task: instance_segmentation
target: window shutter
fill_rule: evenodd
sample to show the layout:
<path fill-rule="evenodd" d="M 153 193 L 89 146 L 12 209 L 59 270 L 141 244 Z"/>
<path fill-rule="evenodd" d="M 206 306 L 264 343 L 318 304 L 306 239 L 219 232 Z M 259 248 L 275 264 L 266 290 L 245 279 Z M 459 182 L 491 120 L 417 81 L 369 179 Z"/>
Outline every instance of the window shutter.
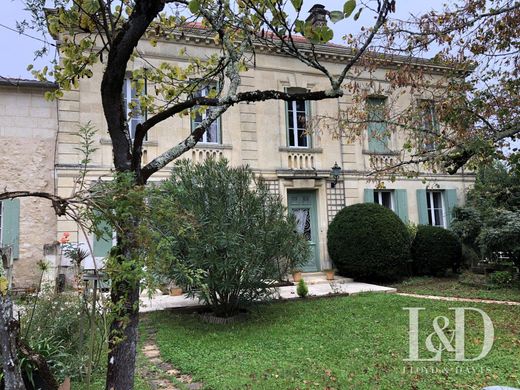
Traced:
<path fill-rule="evenodd" d="M 448 229 L 453 219 L 453 211 L 454 207 L 456 207 L 458 203 L 457 195 L 457 191 L 454 189 L 448 189 L 444 191 L 444 192 L 446 208 L 446 217 L 447 227 Z"/>
<path fill-rule="evenodd" d="M 409 221 L 408 213 L 407 190 L 401 189 L 399 189 L 394 191 L 395 197 L 395 203 L 396 213 L 401 219 L 404 223 L 408 223 Z"/>
<path fill-rule="evenodd" d="M 112 235 L 107 232 L 111 232 L 111 230 L 107 222 L 103 222 L 105 221 L 99 223 L 97 227 L 99 231 L 104 233 L 99 237 L 95 236 L 94 238 L 93 247 L 94 257 L 107 257 L 112 247 Z"/>
<path fill-rule="evenodd" d="M 368 147 L 370 152 L 383 153 L 388 152 L 388 138 L 386 134 L 386 122 L 382 122 L 384 119 L 384 110 L 385 98 L 374 98 L 368 98 L 367 102 L 368 118 Z"/>
<path fill-rule="evenodd" d="M 364 192 L 364 203 L 374 203 L 374 190 L 370 189 L 365 189 Z"/>
<path fill-rule="evenodd" d="M 418 189 L 417 192 L 417 200 L 418 210 L 419 220 L 419 224 L 424 225 L 428 225 L 429 223 L 428 212 L 427 201 L 427 197 L 426 199 L 427 194 L 425 189 Z"/>
<path fill-rule="evenodd" d="M 13 258 L 18 259 L 19 257 L 20 214 L 20 199 L 12 199 L 0 202 L 3 206 L 2 221 L 3 226 L 2 241 L 2 246 L 11 246 L 13 251 Z"/>

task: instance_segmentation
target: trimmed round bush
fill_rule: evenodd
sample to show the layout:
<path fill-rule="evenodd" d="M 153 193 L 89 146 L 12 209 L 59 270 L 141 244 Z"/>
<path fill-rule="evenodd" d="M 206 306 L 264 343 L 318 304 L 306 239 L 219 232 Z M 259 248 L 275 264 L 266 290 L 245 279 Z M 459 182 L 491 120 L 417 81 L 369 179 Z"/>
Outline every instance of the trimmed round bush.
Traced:
<path fill-rule="evenodd" d="M 462 246 L 457 236 L 452 232 L 440 227 L 425 225 L 419 225 L 411 250 L 413 260 L 412 267 L 415 275 L 443 276 L 448 268 L 455 270 L 459 268 L 462 257 Z"/>
<path fill-rule="evenodd" d="M 362 281 L 392 281 L 398 279 L 407 273 L 410 257 L 410 238 L 407 227 L 394 212 L 380 205 L 371 203 L 364 203 L 346 207 L 339 212 L 329 226 L 327 237 L 329 254 L 337 269 L 339 274 Z"/>

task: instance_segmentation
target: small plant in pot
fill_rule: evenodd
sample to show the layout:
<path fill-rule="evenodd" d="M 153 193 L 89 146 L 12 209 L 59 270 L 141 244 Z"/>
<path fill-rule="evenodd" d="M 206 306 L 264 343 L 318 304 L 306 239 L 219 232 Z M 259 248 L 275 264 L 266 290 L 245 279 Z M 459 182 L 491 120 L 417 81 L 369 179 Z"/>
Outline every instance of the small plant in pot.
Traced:
<path fill-rule="evenodd" d="M 293 279 L 295 283 L 301 282 L 299 281 L 302 280 L 302 270 L 300 269 L 293 269 L 292 272 Z"/>
<path fill-rule="evenodd" d="M 172 296 L 179 296 L 183 294 L 183 289 L 172 282 L 172 283 L 169 284 L 169 295 Z"/>
<path fill-rule="evenodd" d="M 335 278 L 335 269 L 331 268 L 327 269 L 324 270 L 324 271 L 326 275 L 326 279 L 329 280 L 334 280 Z"/>

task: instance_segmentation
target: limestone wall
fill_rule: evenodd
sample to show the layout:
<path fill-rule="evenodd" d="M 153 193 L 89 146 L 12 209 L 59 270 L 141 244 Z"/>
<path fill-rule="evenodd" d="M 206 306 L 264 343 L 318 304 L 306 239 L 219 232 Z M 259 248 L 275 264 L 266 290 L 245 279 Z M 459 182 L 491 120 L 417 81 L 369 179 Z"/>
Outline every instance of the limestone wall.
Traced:
<path fill-rule="evenodd" d="M 43 97 L 44 90 L 24 87 L 9 87 L 1 86 L 0 92 L 0 190 L 14 191 L 18 190 L 54 192 L 54 156 L 57 128 L 56 102 L 47 102 Z M 14 287 L 26 287 L 37 284 L 39 277 L 36 262 L 43 259 L 43 246 L 56 240 L 56 217 L 49 201 L 37 198 L 20 198 L 20 258 L 14 262 Z"/>

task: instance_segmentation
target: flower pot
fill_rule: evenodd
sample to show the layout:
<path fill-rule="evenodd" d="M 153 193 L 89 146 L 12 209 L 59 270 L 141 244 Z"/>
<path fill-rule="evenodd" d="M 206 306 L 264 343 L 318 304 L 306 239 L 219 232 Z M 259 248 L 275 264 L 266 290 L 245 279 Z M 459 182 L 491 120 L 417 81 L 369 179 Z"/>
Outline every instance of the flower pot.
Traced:
<path fill-rule="evenodd" d="M 179 296 L 183 294 L 183 292 L 182 288 L 178 287 L 170 287 L 169 291 L 169 295 L 172 296 Z"/>
<path fill-rule="evenodd" d="M 326 275 L 326 279 L 329 280 L 334 280 L 335 271 L 333 270 L 327 270 L 325 271 Z"/>
<path fill-rule="evenodd" d="M 293 279 L 295 283 L 299 282 L 302 278 L 302 272 L 300 271 L 296 271 L 292 273 Z"/>
<path fill-rule="evenodd" d="M 71 390 L 71 382 L 69 377 L 66 377 L 62 384 L 60 385 L 58 390 Z"/>

